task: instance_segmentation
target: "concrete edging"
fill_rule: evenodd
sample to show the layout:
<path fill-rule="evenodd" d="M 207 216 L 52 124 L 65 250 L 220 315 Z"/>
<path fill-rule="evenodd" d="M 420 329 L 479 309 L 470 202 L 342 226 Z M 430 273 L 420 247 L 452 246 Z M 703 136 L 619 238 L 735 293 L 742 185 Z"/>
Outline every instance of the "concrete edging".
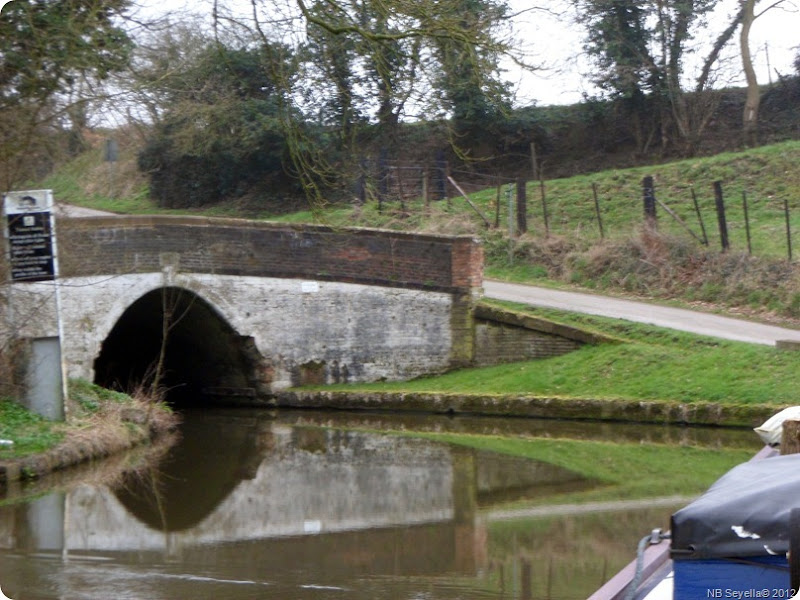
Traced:
<path fill-rule="evenodd" d="M 737 427 L 755 427 L 784 407 L 771 405 L 722 404 L 710 402 L 688 404 L 676 402 L 582 399 L 549 397 L 428 393 L 408 393 L 288 390 L 276 394 L 277 407 L 324 409 L 424 412 L 440 414 L 468 414 L 486 416 L 497 416 L 652 423 Z"/>
<path fill-rule="evenodd" d="M 607 343 L 620 343 L 620 340 L 602 334 L 589 332 L 576 327 L 560 324 L 550 320 L 480 302 L 474 308 L 474 318 L 478 320 L 486 320 L 510 325 L 561 337 L 583 344 L 596 345 Z"/>

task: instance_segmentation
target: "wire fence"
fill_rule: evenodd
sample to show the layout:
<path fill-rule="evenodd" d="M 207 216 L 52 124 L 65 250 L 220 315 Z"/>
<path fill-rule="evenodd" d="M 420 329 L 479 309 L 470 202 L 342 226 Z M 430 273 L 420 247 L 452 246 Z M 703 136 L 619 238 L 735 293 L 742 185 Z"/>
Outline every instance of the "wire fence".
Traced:
<path fill-rule="evenodd" d="M 399 206 L 404 213 L 417 206 L 443 202 L 453 205 L 463 201 L 486 228 L 508 228 L 510 235 L 574 235 L 601 241 L 607 238 L 627 236 L 645 227 L 671 234 L 691 237 L 696 243 L 725 252 L 734 251 L 793 260 L 793 233 L 798 226 L 789 196 L 765 195 L 759 196 L 736 182 L 711 181 L 700 183 L 672 184 L 661 190 L 653 176 L 595 181 L 590 177 L 574 178 L 570 180 L 532 181 L 498 173 L 489 173 L 468 169 L 451 169 L 444 160 L 425 165 L 385 160 L 364 170 L 358 185 L 358 198 L 362 203 L 376 202 L 380 211 Z"/>

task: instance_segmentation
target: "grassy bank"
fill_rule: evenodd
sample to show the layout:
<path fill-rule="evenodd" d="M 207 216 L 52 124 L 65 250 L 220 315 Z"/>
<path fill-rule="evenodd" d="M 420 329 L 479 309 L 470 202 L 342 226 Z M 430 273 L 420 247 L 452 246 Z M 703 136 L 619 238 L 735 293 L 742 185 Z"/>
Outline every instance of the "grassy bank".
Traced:
<path fill-rule="evenodd" d="M 67 419 L 63 422 L 54 422 L 30 412 L 11 399 L 0 399 L 0 438 L 9 443 L 0 444 L 0 479 L 6 481 L 18 478 L 35 478 L 47 472 L 95 458 L 99 458 L 146 441 L 173 428 L 178 418 L 165 406 L 142 397 L 136 398 L 104 389 L 83 380 L 70 380 L 70 399 L 67 406 Z"/>
<path fill-rule="evenodd" d="M 795 260 L 800 228 L 800 176 L 794 166 L 800 158 L 800 142 L 788 142 L 744 151 L 632 169 L 614 169 L 588 175 L 528 184 L 528 233 L 509 241 L 506 189 L 474 190 L 469 199 L 497 228 L 486 229 L 482 218 L 454 191 L 450 200 L 426 205 L 420 200 L 386 204 L 381 212 L 375 204 L 359 207 L 332 207 L 280 217 L 288 221 L 324 220 L 335 225 L 354 225 L 480 236 L 484 243 L 488 273 L 494 277 L 557 286 L 571 286 L 639 297 L 698 304 L 775 320 L 800 319 L 800 269 L 789 259 L 788 229 L 792 234 Z M 678 218 L 674 218 L 659 204 L 657 232 L 643 229 L 642 180 L 646 174 L 654 178 L 657 198 Z M 713 188 L 714 182 L 722 182 L 730 249 L 722 253 Z M 598 209 L 603 226 L 602 236 L 598 220 Z M 700 243 L 704 233 L 709 245 Z"/>
<path fill-rule="evenodd" d="M 713 402 L 725 404 L 771 404 L 777 406 L 797 403 L 797 374 L 800 370 L 800 353 L 783 351 L 770 347 L 715 339 L 624 321 L 515 305 L 515 309 L 619 339 L 624 343 L 589 346 L 559 357 L 481 368 L 459 370 L 441 376 L 421 378 L 406 382 L 385 382 L 372 384 L 326 387 L 332 390 L 394 392 L 407 393 L 452 393 L 579 398 L 598 400 L 665 401 L 686 403 Z"/>

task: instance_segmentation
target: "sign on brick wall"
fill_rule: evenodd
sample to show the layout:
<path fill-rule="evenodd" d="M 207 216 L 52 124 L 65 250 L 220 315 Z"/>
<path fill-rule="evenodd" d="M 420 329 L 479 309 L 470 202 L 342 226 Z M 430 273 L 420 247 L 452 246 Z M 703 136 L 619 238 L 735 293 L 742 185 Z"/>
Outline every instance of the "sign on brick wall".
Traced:
<path fill-rule="evenodd" d="M 49 281 L 56 278 L 56 269 L 52 222 L 52 210 L 53 206 L 52 193 L 49 189 L 35 191 L 9 192 L 4 195 L 4 209 L 6 221 L 6 234 L 11 280 L 15 282 Z"/>

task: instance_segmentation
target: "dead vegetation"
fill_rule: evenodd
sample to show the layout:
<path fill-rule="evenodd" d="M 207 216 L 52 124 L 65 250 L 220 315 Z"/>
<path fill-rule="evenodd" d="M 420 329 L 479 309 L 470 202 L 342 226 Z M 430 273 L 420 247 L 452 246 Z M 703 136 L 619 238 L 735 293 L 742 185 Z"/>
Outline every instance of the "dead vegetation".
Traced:
<path fill-rule="evenodd" d="M 757 316 L 765 320 L 785 322 L 800 321 L 800 269 L 797 265 L 781 259 L 750 256 L 743 252 L 718 252 L 699 245 L 684 237 L 671 236 L 648 229 L 643 229 L 630 237 L 583 245 L 578 239 L 557 236 L 545 237 L 522 237 L 516 249 L 515 259 L 540 269 L 539 275 L 551 280 L 612 293 L 617 292 L 642 297 L 718 306 L 730 312 Z"/>
<path fill-rule="evenodd" d="M 49 422 L 29 417 L 34 433 L 24 431 L 18 427 L 13 431 L 3 432 L 5 437 L 13 438 L 35 435 L 39 437 L 59 440 L 48 449 L 20 455 L 13 449 L 4 450 L 0 460 L 0 484 L 22 479 L 35 479 L 45 474 L 89 461 L 110 456 L 140 445 L 147 445 L 151 442 L 168 440 L 181 419 L 157 399 L 139 394 L 133 397 L 107 390 L 82 380 L 71 380 L 66 420 L 62 423 Z"/>

